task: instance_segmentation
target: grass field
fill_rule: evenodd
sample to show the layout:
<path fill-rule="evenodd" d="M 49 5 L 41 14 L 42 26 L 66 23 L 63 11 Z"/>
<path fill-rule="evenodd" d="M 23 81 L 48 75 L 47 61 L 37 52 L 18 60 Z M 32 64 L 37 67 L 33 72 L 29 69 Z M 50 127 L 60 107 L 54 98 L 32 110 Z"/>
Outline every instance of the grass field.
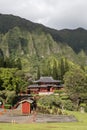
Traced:
<path fill-rule="evenodd" d="M 72 112 L 68 112 L 71 114 L 75 115 L 78 120 L 78 122 L 72 123 L 36 123 L 22 124 L 9 124 L 11 123 L 7 124 L 1 123 L 0 126 L 0 130 L 87 130 L 87 113 Z"/>

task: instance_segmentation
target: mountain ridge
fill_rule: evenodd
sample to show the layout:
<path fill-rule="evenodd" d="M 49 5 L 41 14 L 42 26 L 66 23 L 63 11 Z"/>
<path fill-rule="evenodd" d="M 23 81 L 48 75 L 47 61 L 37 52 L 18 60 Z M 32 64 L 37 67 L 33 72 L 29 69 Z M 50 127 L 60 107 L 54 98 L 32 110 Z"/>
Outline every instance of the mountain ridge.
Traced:
<path fill-rule="evenodd" d="M 40 30 L 45 31 L 43 32 L 48 33 L 53 37 L 54 41 L 58 42 L 62 42 L 63 44 L 66 43 L 74 49 L 74 51 L 78 53 L 80 50 L 81 52 L 81 48 L 87 53 L 87 46 L 86 44 L 87 40 L 86 36 L 83 35 L 87 35 L 87 30 L 83 28 L 80 27 L 76 29 L 66 29 L 58 30 L 51 28 L 45 26 L 41 24 L 35 23 L 25 19 L 26 18 L 22 18 L 18 16 L 10 15 L 6 15 L 0 14 L 0 31 L 1 33 L 5 33 L 9 31 L 9 29 L 11 29 L 15 27 L 16 26 L 17 26 L 23 30 L 24 30 L 24 29 L 29 31 L 31 32 L 39 29 Z M 82 45 L 83 44 L 78 42 L 80 41 L 84 42 L 83 43 L 84 47 Z M 64 35 L 66 34 L 68 33 L 69 36 L 67 37 Z M 80 47 L 77 45 L 81 44 L 81 47 Z M 72 44 L 75 42 L 75 45 Z M 73 41 L 73 39 L 74 39 L 76 40 Z M 76 49 L 77 47 L 78 46 L 78 49 Z M 78 37 L 77 35 L 78 32 Z M 82 38 L 80 37 L 83 36 Z M 75 37 L 74 35 L 75 33 Z M 85 37 L 85 41 L 84 39 Z M 77 40 L 78 38 L 78 41 Z M 72 43 L 71 41 L 72 40 Z"/>
<path fill-rule="evenodd" d="M 85 64 L 87 60 L 87 43 L 86 45 L 87 39 L 87 32 L 85 29 L 81 28 L 76 29 L 72 30 L 67 29 L 59 30 L 52 29 L 43 25 L 35 23 L 32 22 L 23 18 L 21 18 L 18 16 L 10 15 L 6 15 L 0 14 L 0 54 L 2 57 L 2 59 L 4 55 L 5 59 L 7 57 L 11 57 L 9 58 L 15 59 L 19 57 L 21 58 L 23 66 L 25 67 L 27 65 L 27 67 L 26 68 L 31 65 L 32 59 L 34 65 L 40 61 L 41 59 L 46 58 L 50 56 L 54 56 L 58 59 L 62 57 L 65 57 L 72 61 L 73 61 L 76 63 L 80 63 Z M 25 66 L 25 61 L 26 63 L 26 64 Z M 80 60 L 83 59 L 82 61 Z"/>

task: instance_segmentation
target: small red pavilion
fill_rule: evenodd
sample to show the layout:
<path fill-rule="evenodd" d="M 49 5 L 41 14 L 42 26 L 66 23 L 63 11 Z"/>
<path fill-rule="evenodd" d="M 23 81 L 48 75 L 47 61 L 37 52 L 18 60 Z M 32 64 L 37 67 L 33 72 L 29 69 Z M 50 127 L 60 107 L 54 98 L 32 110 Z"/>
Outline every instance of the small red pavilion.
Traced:
<path fill-rule="evenodd" d="M 18 106 L 20 106 L 19 109 L 20 107 L 21 114 L 30 114 L 31 112 L 31 105 L 33 102 L 33 100 L 28 99 L 27 101 L 26 99 L 21 101 L 18 103 Z"/>
<path fill-rule="evenodd" d="M 35 80 L 33 84 L 28 86 L 28 93 L 32 93 L 43 94 L 51 94 L 56 90 L 62 89 L 63 87 L 63 85 L 62 85 L 60 80 L 55 80 L 51 77 L 40 77 L 40 79 L 36 81 Z"/>

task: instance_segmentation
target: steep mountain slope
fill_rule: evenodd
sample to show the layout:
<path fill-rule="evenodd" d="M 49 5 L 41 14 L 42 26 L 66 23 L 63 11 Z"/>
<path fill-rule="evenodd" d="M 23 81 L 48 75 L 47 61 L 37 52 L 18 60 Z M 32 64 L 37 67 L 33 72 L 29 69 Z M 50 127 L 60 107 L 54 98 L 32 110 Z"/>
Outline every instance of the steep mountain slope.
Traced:
<path fill-rule="evenodd" d="M 21 18 L 17 16 L 9 15 L 4 15 L 0 14 L 0 31 L 1 33 L 5 33 L 9 31 L 9 29 L 11 29 L 15 27 L 15 26 L 20 28 L 22 30 L 26 30 L 30 32 L 36 31 L 39 32 L 37 31 L 42 31 L 48 34 L 49 33 L 56 42 L 62 42 L 62 44 L 66 43 L 74 49 L 74 51 L 78 52 L 82 50 L 81 49 L 85 50 L 86 52 L 87 48 L 87 30 L 80 28 L 73 30 L 63 29 L 65 30 L 60 30 L 60 31 L 46 27 L 40 24 L 34 23 L 28 20 Z"/>
<path fill-rule="evenodd" d="M 78 51 L 84 50 L 87 54 L 87 30 L 86 30 L 82 28 L 77 28 L 79 29 L 71 30 L 66 29 L 64 30 L 60 30 L 58 34 L 61 36 L 64 42 L 69 43 L 67 44 L 73 48 L 75 52 L 80 52 Z"/>
<path fill-rule="evenodd" d="M 30 56 L 35 55 L 39 57 L 48 55 L 58 53 L 60 49 L 59 44 L 56 43 L 53 39 L 50 34 L 45 34 L 44 32 L 40 31 L 36 33 L 37 32 L 31 32 L 33 33 L 23 30 L 22 30 L 18 27 L 14 27 L 14 28 L 9 30 L 8 32 L 4 34 L 0 34 L 0 46 L 3 51 L 4 55 L 8 57 L 11 55 L 21 55 L 19 56 L 28 54 Z"/>
<path fill-rule="evenodd" d="M 54 56 L 58 59 L 64 56 L 65 57 L 66 57 L 70 60 L 76 62 L 74 63 L 79 63 L 86 64 L 87 58 L 86 54 L 85 53 L 87 49 L 87 43 L 86 45 L 87 39 L 87 31 L 83 29 L 80 28 L 75 30 L 60 30 L 60 31 L 48 28 L 40 24 L 37 24 L 19 17 L 18 16 L 8 15 L 4 15 L 0 14 L 0 55 L 5 58 L 5 57 L 9 57 L 15 59 L 18 57 L 20 57 L 22 62 L 22 67 L 23 65 L 24 69 L 36 64 L 37 63 L 38 65 L 37 61 L 41 61 L 41 59 L 46 58 L 53 55 Z M 78 55 L 75 53 L 79 53 Z M 82 52 L 83 49 L 83 54 Z"/>
<path fill-rule="evenodd" d="M 53 37 L 54 39 L 58 41 L 62 41 L 61 37 L 59 36 L 58 35 L 57 30 L 51 29 L 46 27 L 41 24 L 34 23 L 30 21 L 23 18 L 21 18 L 17 16 L 10 15 L 6 15 L 0 14 L 0 31 L 1 33 L 5 33 L 9 31 L 9 29 L 11 29 L 15 27 L 16 26 L 22 29 L 22 30 L 26 30 L 30 32 L 37 30 L 41 30 L 45 32 L 46 33 L 50 33 Z"/>

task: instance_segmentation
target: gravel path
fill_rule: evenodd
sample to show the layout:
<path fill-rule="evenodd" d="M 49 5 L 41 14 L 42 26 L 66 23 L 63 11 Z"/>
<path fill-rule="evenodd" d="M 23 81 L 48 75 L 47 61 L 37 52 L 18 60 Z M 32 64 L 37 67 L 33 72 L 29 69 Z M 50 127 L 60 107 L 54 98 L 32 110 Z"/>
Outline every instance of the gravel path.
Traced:
<path fill-rule="evenodd" d="M 0 122 L 7 123 L 30 123 L 34 122 L 38 123 L 49 122 L 76 122 L 77 121 L 75 117 L 73 116 L 58 115 L 54 115 L 40 114 L 35 115 L 23 116 L 11 116 L 4 114 L 6 115 L 0 115 Z"/>
<path fill-rule="evenodd" d="M 39 114 L 35 112 L 34 111 L 31 115 L 25 116 L 27 115 L 17 115 L 13 113 L 13 110 L 8 110 L 4 111 L 6 110 L 0 108 L 0 113 L 4 113 L 2 114 L 0 114 L 0 122 L 5 123 L 30 123 L 34 122 L 38 123 L 49 122 L 77 122 L 77 119 L 73 116 L 61 115 L 57 115 L 43 114 Z"/>

